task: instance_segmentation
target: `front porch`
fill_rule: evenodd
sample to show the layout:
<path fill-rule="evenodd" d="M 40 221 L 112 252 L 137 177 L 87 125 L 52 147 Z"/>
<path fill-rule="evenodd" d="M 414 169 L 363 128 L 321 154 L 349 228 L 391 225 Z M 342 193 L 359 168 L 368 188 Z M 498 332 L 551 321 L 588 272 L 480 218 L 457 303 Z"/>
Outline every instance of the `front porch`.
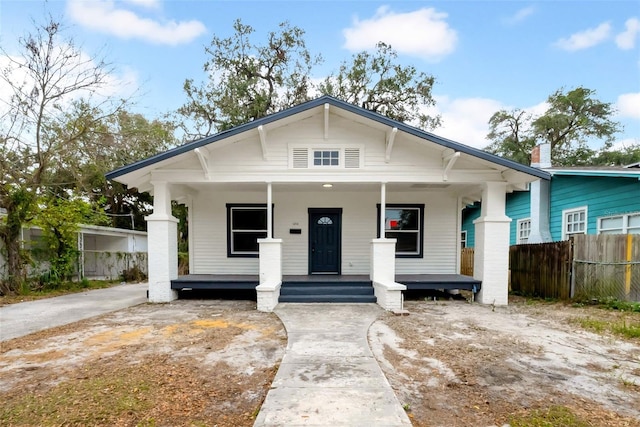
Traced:
<path fill-rule="evenodd" d="M 200 274 L 189 274 L 171 280 L 171 289 L 178 291 L 191 290 L 254 290 L 260 283 L 259 275 Z M 458 274 L 395 274 L 395 282 L 406 286 L 406 291 L 419 290 L 467 290 L 476 293 L 480 291 L 482 282 L 472 277 Z M 320 285 L 329 286 L 333 289 L 338 289 L 341 285 L 346 289 L 350 286 L 373 286 L 372 281 L 368 275 L 282 275 L 282 287 L 294 286 L 298 288 L 314 288 Z"/>

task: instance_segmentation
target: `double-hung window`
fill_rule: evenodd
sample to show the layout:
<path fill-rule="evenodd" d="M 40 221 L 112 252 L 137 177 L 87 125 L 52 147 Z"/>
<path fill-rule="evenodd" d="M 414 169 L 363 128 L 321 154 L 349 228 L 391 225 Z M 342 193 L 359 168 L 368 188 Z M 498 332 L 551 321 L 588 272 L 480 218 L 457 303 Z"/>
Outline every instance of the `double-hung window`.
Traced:
<path fill-rule="evenodd" d="M 531 222 L 530 218 L 525 218 L 517 221 L 517 244 L 523 244 L 527 243 L 531 232 Z"/>
<path fill-rule="evenodd" d="M 577 234 L 587 234 L 587 207 L 586 207 L 574 208 L 576 209 L 563 210 L 563 231 L 562 236 L 564 241 L 572 235 Z"/>
<path fill-rule="evenodd" d="M 396 257 L 419 258 L 423 257 L 423 237 L 424 215 L 424 205 L 387 204 L 385 211 L 385 233 L 383 237 L 397 239 L 396 250 Z M 378 205 L 378 215 L 380 215 L 380 205 Z M 378 221 L 378 229 L 380 226 L 380 221 Z M 380 235 L 379 229 L 377 234 Z"/>
<path fill-rule="evenodd" d="M 265 204 L 227 204 L 227 251 L 229 257 L 257 257 L 259 254 L 259 246 L 257 240 L 263 238 L 267 238 L 267 209 Z"/>

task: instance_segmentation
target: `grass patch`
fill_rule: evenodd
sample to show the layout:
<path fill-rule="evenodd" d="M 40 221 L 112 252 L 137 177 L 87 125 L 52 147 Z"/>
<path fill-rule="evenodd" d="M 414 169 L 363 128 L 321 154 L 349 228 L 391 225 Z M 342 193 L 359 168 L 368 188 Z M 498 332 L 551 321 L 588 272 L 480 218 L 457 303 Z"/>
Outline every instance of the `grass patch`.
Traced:
<path fill-rule="evenodd" d="M 633 321 L 626 318 L 623 318 L 617 321 L 611 321 L 595 319 L 587 317 L 581 317 L 572 320 L 572 322 L 581 326 L 582 328 L 593 331 L 600 334 L 608 332 L 620 336 L 631 339 L 632 338 L 640 338 L 640 321 Z"/>
<path fill-rule="evenodd" d="M 640 313 L 640 302 L 619 300 L 615 298 L 606 298 L 604 299 L 591 299 L 593 300 L 578 299 L 574 300 L 573 305 L 575 307 L 596 306 L 601 308 L 615 311 L 635 313 Z"/>
<path fill-rule="evenodd" d="M 553 427 L 557 426 L 572 427 L 590 427 L 589 423 L 579 417 L 568 408 L 564 406 L 553 406 L 546 409 L 541 409 L 532 411 L 524 415 L 514 415 L 509 418 L 509 423 L 511 427 Z"/>
<path fill-rule="evenodd" d="M 0 413 L 0 425 L 102 425 L 109 424 L 126 414 L 134 414 L 149 409 L 155 400 L 152 384 L 132 368 L 126 374 L 116 375 L 105 374 L 94 378 L 87 378 L 61 383 L 43 394 L 37 391 L 24 394 L 16 398 L 9 398 L 4 401 Z"/>

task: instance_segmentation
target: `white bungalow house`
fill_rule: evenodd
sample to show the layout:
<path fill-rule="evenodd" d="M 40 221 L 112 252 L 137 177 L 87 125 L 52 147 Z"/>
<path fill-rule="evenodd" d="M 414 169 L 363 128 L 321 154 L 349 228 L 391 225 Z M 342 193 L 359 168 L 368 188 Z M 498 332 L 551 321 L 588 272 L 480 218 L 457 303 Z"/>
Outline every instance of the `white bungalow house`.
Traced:
<path fill-rule="evenodd" d="M 258 310 L 271 311 L 279 301 L 299 301 L 312 288 L 327 285 L 316 297 L 318 301 L 341 301 L 340 290 L 363 283 L 372 290 L 369 299 L 389 310 L 402 309 L 402 291 L 408 288 L 467 288 L 477 292 L 477 300 L 486 304 L 507 305 L 509 229 L 510 219 L 505 214 L 505 195 L 539 179 L 549 180 L 548 173 L 448 140 L 328 96 L 324 96 L 289 109 L 173 149 L 108 173 L 106 177 L 154 194 L 154 212 L 147 218 L 149 245 L 149 301 L 167 302 L 177 298 L 177 290 L 201 288 L 249 288 L 257 290 Z M 482 214 L 475 222 L 475 277 L 459 276 L 461 209 L 476 200 L 482 200 Z M 187 205 L 189 218 L 189 276 L 177 277 L 176 219 L 170 214 L 171 199 Z"/>

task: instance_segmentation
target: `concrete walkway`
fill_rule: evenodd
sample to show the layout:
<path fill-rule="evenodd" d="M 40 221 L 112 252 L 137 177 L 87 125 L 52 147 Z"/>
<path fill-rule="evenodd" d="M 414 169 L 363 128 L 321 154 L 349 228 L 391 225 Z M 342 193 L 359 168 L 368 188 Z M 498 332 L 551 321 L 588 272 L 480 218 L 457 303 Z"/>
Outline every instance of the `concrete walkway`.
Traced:
<path fill-rule="evenodd" d="M 379 306 L 372 304 L 279 304 L 275 311 L 284 323 L 288 337 L 287 350 L 271 387 L 253 426 L 377 426 L 410 426 L 411 423 L 369 348 L 367 334 L 369 327 L 382 311 Z"/>
<path fill-rule="evenodd" d="M 147 301 L 146 294 L 148 283 L 128 284 L 50 298 L 8 305 L 0 307 L 0 341 L 3 341 L 23 336 L 37 331 L 78 321 L 143 303 Z"/>

